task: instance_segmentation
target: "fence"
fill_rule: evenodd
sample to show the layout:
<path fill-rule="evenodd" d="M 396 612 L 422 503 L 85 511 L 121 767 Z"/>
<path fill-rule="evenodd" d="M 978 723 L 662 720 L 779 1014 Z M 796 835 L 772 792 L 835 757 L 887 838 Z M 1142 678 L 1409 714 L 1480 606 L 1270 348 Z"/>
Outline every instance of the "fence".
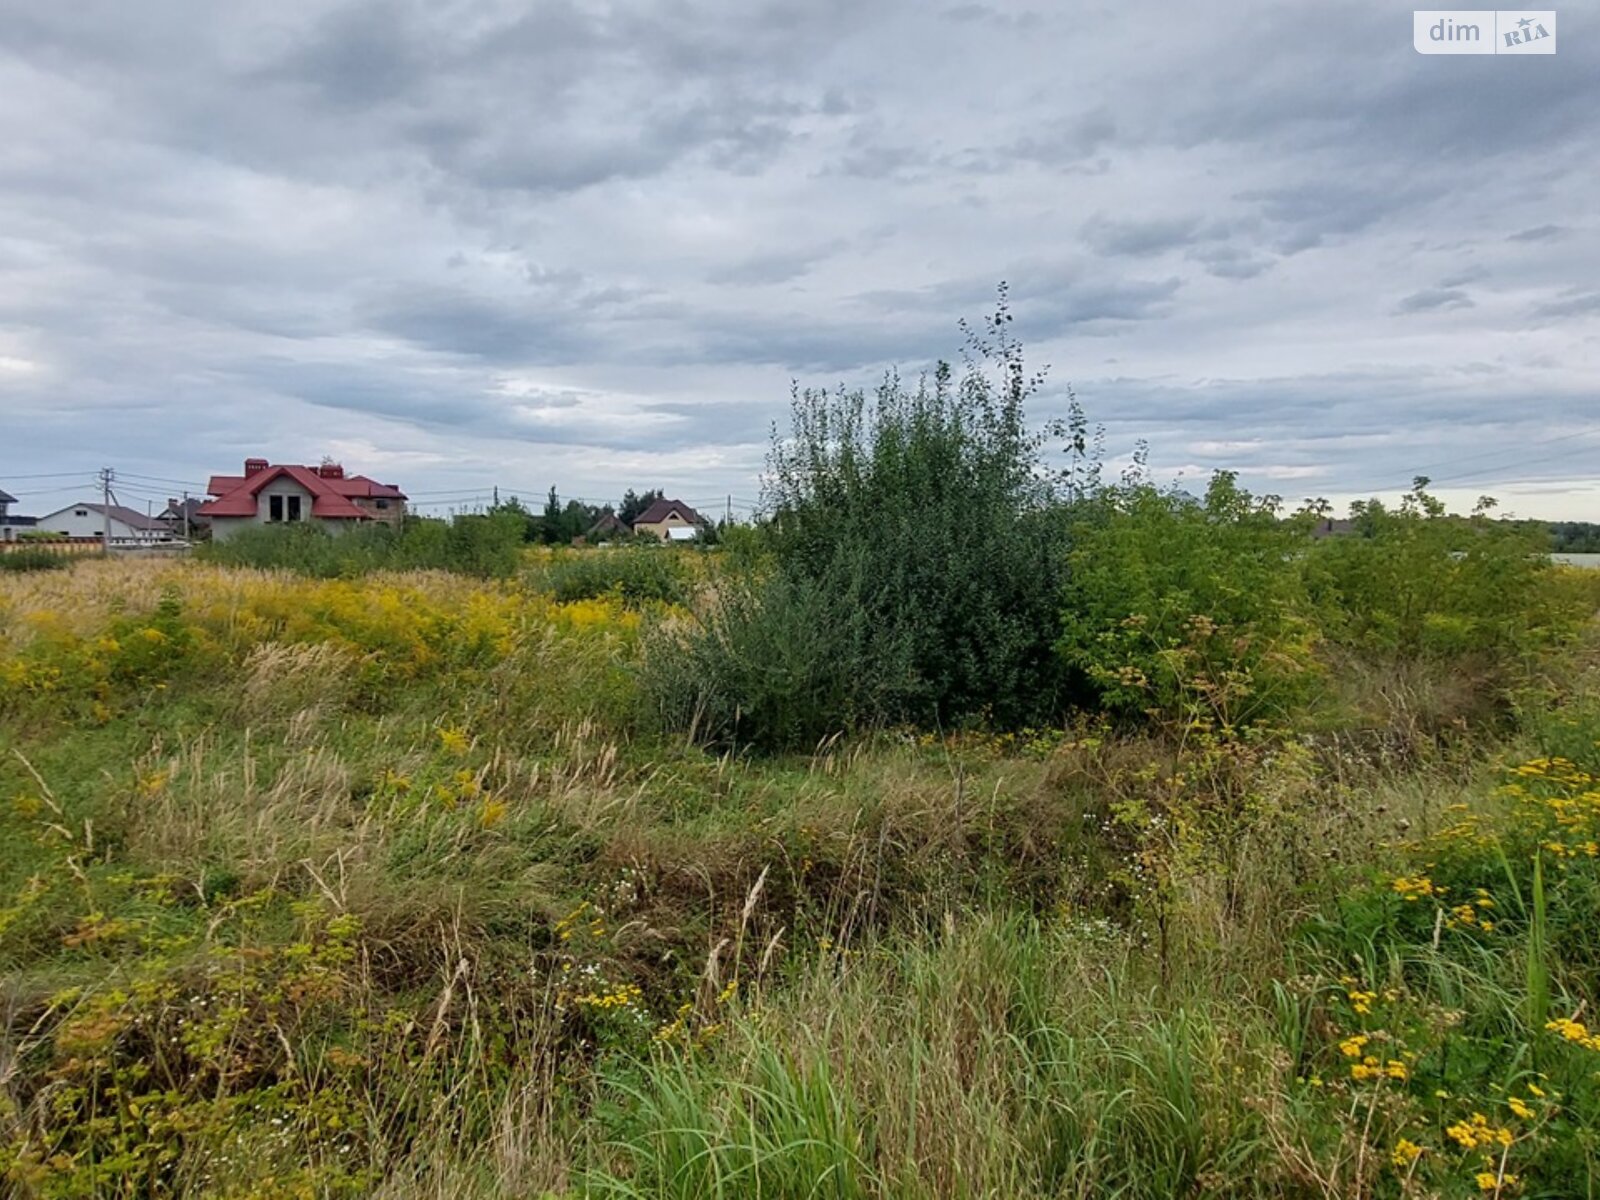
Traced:
<path fill-rule="evenodd" d="M 9 553 L 29 551 L 42 551 L 60 554 L 81 554 L 98 552 L 102 547 L 102 539 L 95 537 L 59 537 L 50 539 L 36 538 L 20 538 L 8 541 L 0 541 L 0 553 Z"/>
<path fill-rule="evenodd" d="M 28 551 L 41 551 L 65 555 L 85 555 L 101 553 L 103 543 L 100 537 L 87 536 L 82 537 L 28 538 L 0 542 L 0 554 Z M 113 540 L 110 549 L 112 554 L 145 557 L 166 557 L 187 555 L 191 548 L 189 543 L 178 541 L 151 542 L 145 541 Z"/>

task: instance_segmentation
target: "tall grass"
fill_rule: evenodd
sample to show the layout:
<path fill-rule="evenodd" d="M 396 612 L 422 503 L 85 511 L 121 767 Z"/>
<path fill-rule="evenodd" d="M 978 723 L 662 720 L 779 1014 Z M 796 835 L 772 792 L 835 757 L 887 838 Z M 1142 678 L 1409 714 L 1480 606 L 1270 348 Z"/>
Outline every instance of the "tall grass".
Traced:
<path fill-rule="evenodd" d="M 307 523 L 246 529 L 223 539 L 200 544 L 195 554 L 202 560 L 224 565 L 285 569 L 321 578 L 354 577 L 380 570 L 438 569 L 485 577 L 507 577 L 514 573 L 521 561 L 522 525 L 511 513 L 492 516 L 464 514 L 448 520 L 408 517 L 399 531 L 374 521 L 332 534 L 318 524 Z"/>
<path fill-rule="evenodd" d="M 27 572 L 57 570 L 70 566 L 72 562 L 71 556 L 44 549 L 32 549 L 24 548 L 0 554 L 0 572 Z"/>
<path fill-rule="evenodd" d="M 1205 1008 L 1168 1011 L 1137 983 L 1128 945 L 1016 918 L 954 917 L 939 940 L 894 938 L 861 948 L 859 956 L 825 956 L 778 1004 L 735 1016 L 713 1046 L 658 1055 L 642 1072 L 619 1076 L 605 1120 L 618 1168 L 590 1173 L 584 1184 L 598 1195 L 643 1196 L 1171 1196 L 1192 1192 L 1201 1181 L 1231 1180 L 1235 1194 L 1274 1194 L 1269 1143 L 1246 1101 L 1282 1086 L 1264 1017 L 1230 1021 L 1226 1035 Z"/>

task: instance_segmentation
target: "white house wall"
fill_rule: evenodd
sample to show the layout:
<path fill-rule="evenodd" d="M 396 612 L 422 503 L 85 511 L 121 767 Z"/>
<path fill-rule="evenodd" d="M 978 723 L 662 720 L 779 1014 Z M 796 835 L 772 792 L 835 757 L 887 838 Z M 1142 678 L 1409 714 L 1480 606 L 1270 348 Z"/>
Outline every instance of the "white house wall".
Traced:
<path fill-rule="evenodd" d="M 77 504 L 40 518 L 32 531 L 71 537 L 102 537 L 105 527 L 105 519 L 99 511 Z M 156 539 L 156 533 L 137 530 L 113 516 L 110 520 L 110 531 L 113 541 L 147 541 Z"/>

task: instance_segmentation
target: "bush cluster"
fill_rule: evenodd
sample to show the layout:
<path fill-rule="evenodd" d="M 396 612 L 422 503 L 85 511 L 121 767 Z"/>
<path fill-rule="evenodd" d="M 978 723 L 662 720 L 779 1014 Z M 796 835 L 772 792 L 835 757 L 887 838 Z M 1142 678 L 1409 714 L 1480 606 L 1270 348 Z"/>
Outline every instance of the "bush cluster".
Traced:
<path fill-rule="evenodd" d="M 657 545 L 560 554 L 530 573 L 530 582 L 548 592 L 561 603 L 614 594 L 633 606 L 648 603 L 677 604 L 687 602 L 691 593 L 691 580 L 679 554 Z"/>
<path fill-rule="evenodd" d="M 1071 420 L 1031 433 L 1022 408 L 1040 380 L 1027 374 L 1003 302 L 957 380 L 945 364 L 913 389 L 891 375 L 874 393 L 795 390 L 791 429 L 774 437 L 768 465 L 769 521 L 760 550 L 726 573 L 691 627 L 671 627 L 645 663 L 647 693 L 666 724 L 715 743 L 771 750 L 809 747 L 836 732 L 898 724 L 941 730 L 970 724 L 1006 730 L 1061 723 L 1074 708 L 1108 710 L 1126 723 L 1207 721 L 1227 734 L 1247 726 L 1295 724 L 1324 702 L 1337 656 L 1354 657 L 1381 673 L 1470 661 L 1494 688 L 1509 689 L 1528 654 L 1572 637 L 1594 610 L 1595 591 L 1551 563 L 1540 526 L 1490 519 L 1487 500 L 1469 517 L 1450 516 L 1419 480 L 1401 505 L 1358 504 L 1349 536 L 1313 537 L 1318 505 L 1287 516 L 1277 496 L 1254 497 L 1220 472 L 1201 498 L 1148 483 L 1141 452 L 1121 483 L 1103 486 L 1075 401 Z"/>
<path fill-rule="evenodd" d="M 378 570 L 441 569 L 484 577 L 510 577 L 519 566 L 523 534 L 522 523 L 511 515 L 460 514 L 449 520 L 409 517 L 399 531 L 375 522 L 334 534 L 309 522 L 244 530 L 223 541 L 206 542 L 196 553 L 205 560 L 224 565 L 285 569 L 319 577 L 352 577 Z"/>
<path fill-rule="evenodd" d="M 1052 717 L 1060 709 L 1063 669 L 1052 647 L 1068 535 L 1057 481 L 1048 468 L 1051 441 L 1028 430 L 1023 405 L 1040 381 L 1028 375 L 1003 303 L 982 334 L 971 334 L 967 368 L 960 378 L 944 363 L 913 389 L 892 375 L 870 396 L 860 391 L 795 390 L 790 434 L 774 440 L 768 463 L 769 553 L 754 570 L 728 580 L 696 630 L 675 638 L 652 662 L 652 693 L 666 718 L 714 740 L 774 748 L 808 745 L 840 729 L 905 722 L 934 727 L 983 720 L 1013 727 Z"/>
<path fill-rule="evenodd" d="M 42 549 L 26 548 L 0 554 L 0 571 L 25 572 L 61 569 L 70 565 L 71 560 L 69 556 Z"/>

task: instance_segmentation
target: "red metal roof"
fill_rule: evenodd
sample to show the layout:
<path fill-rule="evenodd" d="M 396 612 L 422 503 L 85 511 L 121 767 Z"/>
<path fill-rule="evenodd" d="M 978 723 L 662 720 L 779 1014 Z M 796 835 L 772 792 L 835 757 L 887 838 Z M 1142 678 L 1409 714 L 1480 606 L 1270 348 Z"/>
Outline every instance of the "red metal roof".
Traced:
<path fill-rule="evenodd" d="M 287 477 L 312 495 L 311 517 L 321 519 L 372 519 L 372 515 L 352 502 L 354 498 L 405 499 L 404 493 L 392 485 L 382 484 L 363 476 L 333 475 L 330 470 L 297 465 L 271 465 L 251 470 L 244 476 L 212 476 L 207 491 L 214 497 L 200 508 L 197 515 L 209 517 L 254 517 L 258 509 L 258 496 L 262 489 L 274 480 Z"/>

